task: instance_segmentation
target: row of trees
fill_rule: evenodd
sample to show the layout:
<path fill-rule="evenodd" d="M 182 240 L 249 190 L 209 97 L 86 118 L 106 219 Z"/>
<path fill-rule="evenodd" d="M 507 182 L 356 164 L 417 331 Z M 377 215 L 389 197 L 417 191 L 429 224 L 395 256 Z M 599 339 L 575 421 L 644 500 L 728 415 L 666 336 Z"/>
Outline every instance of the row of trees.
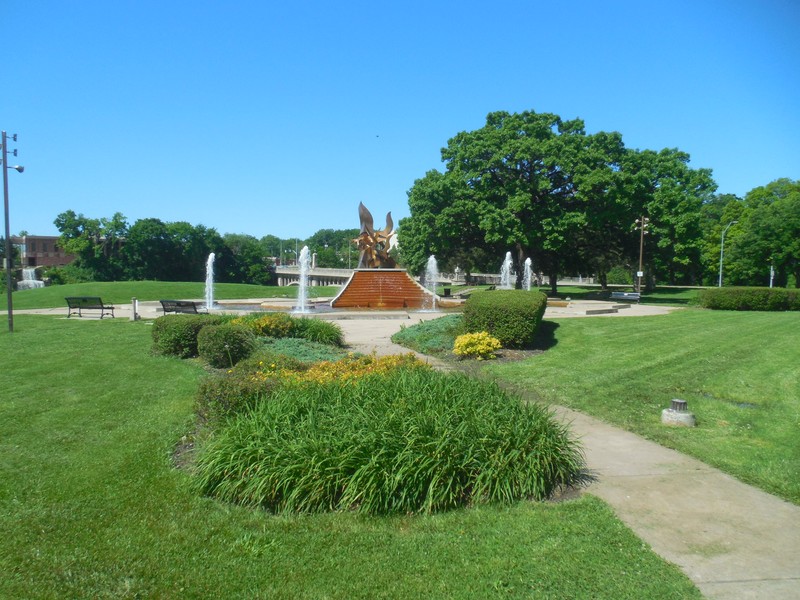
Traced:
<path fill-rule="evenodd" d="M 431 253 L 445 270 L 496 272 L 506 252 L 512 250 L 518 268 L 527 258 L 554 283 L 561 274 L 596 274 L 604 284 L 608 273 L 621 267 L 635 273 L 639 266 L 641 231 L 636 224 L 644 217 L 647 223 L 643 252 L 647 280 L 668 284 L 715 284 L 721 231 L 732 220 L 739 220 L 730 236 L 730 253 L 726 259 L 732 284 L 766 284 L 771 260 L 777 271 L 776 284 L 785 283 L 792 274 L 796 286 L 800 211 L 797 182 L 782 180 L 753 191 L 744 199 L 715 195 L 716 185 L 709 170 L 689 167 L 689 155 L 676 149 L 634 150 L 625 147 L 619 132 L 587 134 L 582 120 L 565 121 L 553 113 L 489 113 L 484 128 L 455 135 L 442 150 L 445 172 L 433 170 L 415 182 L 409 193 L 410 217 L 400 221 L 401 259 L 410 270 L 421 270 Z"/>
<path fill-rule="evenodd" d="M 154 218 L 139 219 L 130 227 L 125 216 L 118 212 L 109 218 L 92 218 L 67 210 L 57 216 L 54 222 L 60 233 L 60 244 L 64 251 L 76 255 L 76 261 L 65 270 L 51 274 L 55 279 L 104 281 L 123 280 L 202 281 L 205 276 L 206 262 L 210 253 L 215 253 L 215 276 L 219 281 L 236 283 L 275 284 L 275 263 L 293 263 L 302 246 L 307 245 L 317 253 L 317 265 L 323 267 L 347 267 L 352 253 L 349 240 L 357 236 L 358 230 L 320 230 L 307 240 L 293 238 L 284 240 L 272 235 L 267 235 L 259 239 L 251 235 L 226 233 L 222 236 L 213 228 L 181 222 L 164 222 Z"/>

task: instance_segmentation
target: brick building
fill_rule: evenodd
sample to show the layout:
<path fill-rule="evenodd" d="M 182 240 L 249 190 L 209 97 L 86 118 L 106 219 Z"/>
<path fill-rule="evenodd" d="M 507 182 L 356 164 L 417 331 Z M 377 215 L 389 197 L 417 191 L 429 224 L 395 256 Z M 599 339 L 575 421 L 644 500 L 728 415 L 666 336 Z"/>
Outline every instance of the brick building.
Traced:
<path fill-rule="evenodd" d="M 59 248 L 58 243 L 59 238 L 56 236 L 40 236 L 27 235 L 23 236 L 11 236 L 11 243 L 19 248 L 20 254 L 20 262 L 22 267 L 59 266 L 63 266 L 70 263 L 74 260 L 75 256 L 64 252 Z"/>

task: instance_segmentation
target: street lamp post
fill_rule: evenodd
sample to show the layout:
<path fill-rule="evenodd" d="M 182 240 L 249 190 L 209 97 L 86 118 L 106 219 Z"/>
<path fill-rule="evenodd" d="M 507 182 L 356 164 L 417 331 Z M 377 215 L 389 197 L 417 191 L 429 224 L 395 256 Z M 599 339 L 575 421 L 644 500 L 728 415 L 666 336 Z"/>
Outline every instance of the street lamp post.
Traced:
<path fill-rule="evenodd" d="M 12 247 L 10 237 L 9 206 L 8 179 L 7 169 L 14 169 L 20 173 L 24 172 L 24 167 L 18 165 L 12 166 L 8 166 L 7 159 L 8 154 L 7 145 L 7 135 L 6 131 L 1 131 L 0 144 L 2 147 L 2 161 L 4 200 L 5 232 L 6 276 L 8 325 L 9 332 L 13 332 L 13 312 L 12 289 L 13 284 L 12 273 L 13 260 L 12 257 Z M 12 140 L 16 142 L 17 138 L 16 134 L 12 134 Z M 14 150 L 12 155 L 16 156 L 16 150 Z"/>
<path fill-rule="evenodd" d="M 644 237 L 647 232 L 647 230 L 649 223 L 649 218 L 643 216 L 635 221 L 636 225 L 640 230 L 640 244 L 639 267 L 637 274 L 637 292 L 641 294 L 642 289 L 641 287 L 641 283 L 643 275 L 643 259 Z"/>
<path fill-rule="evenodd" d="M 719 268 L 718 287 L 722 287 L 723 275 L 723 266 L 724 248 L 724 244 L 725 236 L 729 228 L 734 224 L 739 222 L 736 220 L 732 220 L 724 229 L 721 238 L 720 261 Z"/>

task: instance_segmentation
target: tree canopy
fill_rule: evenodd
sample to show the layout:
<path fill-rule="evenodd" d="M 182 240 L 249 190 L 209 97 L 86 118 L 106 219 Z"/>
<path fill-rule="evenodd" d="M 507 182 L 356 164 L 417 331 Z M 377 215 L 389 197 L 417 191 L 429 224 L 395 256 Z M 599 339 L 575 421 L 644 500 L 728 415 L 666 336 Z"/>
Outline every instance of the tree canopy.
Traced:
<path fill-rule="evenodd" d="M 709 170 L 689 168 L 689 155 L 671 148 L 659 152 L 626 149 L 618 132 L 587 133 L 582 119 L 564 120 L 554 114 L 528 111 L 521 113 L 495 112 L 488 115 L 484 128 L 456 134 L 441 151 L 445 172 L 431 171 L 415 182 L 408 194 L 411 216 L 400 221 L 400 243 L 405 264 L 413 270 L 420 270 L 431 253 L 443 264 L 469 270 L 497 271 L 507 250 L 513 253 L 519 280 L 524 260 L 531 257 L 535 269 L 548 274 L 553 286 L 561 273 L 597 272 L 601 278 L 615 265 L 638 266 L 639 234 L 633 227 L 636 219 L 647 215 L 652 227 L 646 252 L 650 270 L 673 283 L 695 278 L 702 245 L 698 241 L 700 206 L 712 196 L 715 186 Z"/>

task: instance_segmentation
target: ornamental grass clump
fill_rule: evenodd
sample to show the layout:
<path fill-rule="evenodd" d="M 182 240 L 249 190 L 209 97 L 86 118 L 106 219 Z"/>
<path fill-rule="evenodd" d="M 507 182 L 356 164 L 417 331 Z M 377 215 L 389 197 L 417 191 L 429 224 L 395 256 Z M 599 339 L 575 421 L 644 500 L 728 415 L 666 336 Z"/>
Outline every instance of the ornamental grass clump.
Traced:
<path fill-rule="evenodd" d="M 294 318 L 294 328 L 292 336 L 313 342 L 342 347 L 344 344 L 344 335 L 342 330 L 339 325 L 335 323 L 314 318 Z"/>
<path fill-rule="evenodd" d="M 456 338 L 453 349 L 454 354 L 460 358 L 474 358 L 478 360 L 496 359 L 495 351 L 502 347 L 500 341 L 486 332 L 464 334 Z"/>
<path fill-rule="evenodd" d="M 337 346 L 344 346 L 344 336 L 340 327 L 335 323 L 313 318 L 295 318 L 285 313 L 273 312 L 275 313 L 256 313 L 236 318 L 233 322 L 249 328 L 258 336 L 276 338 L 299 338 L 318 343 Z"/>
<path fill-rule="evenodd" d="M 343 384 L 336 380 L 316 381 L 277 387 L 267 401 L 226 421 L 200 452 L 195 472 L 199 491 L 219 499 L 280 513 L 353 510 L 369 514 L 427 513 L 484 503 L 507 503 L 522 499 L 544 500 L 560 487 L 581 482 L 584 464 L 580 447 L 545 407 L 523 403 L 490 382 L 477 381 L 462 374 L 443 373 L 424 368 L 403 366 L 383 372 L 366 374 Z"/>
<path fill-rule="evenodd" d="M 289 314 L 278 312 L 272 312 L 270 313 L 253 313 L 236 318 L 233 323 L 245 326 L 252 330 L 255 335 L 276 338 L 291 337 L 294 327 L 294 320 Z"/>
<path fill-rule="evenodd" d="M 246 327 L 232 323 L 225 323 L 215 326 L 208 326 L 201 329 L 197 337 L 198 355 L 211 366 L 217 368 L 230 368 L 243 359 L 249 356 L 255 348 L 255 338 L 251 330 Z"/>

